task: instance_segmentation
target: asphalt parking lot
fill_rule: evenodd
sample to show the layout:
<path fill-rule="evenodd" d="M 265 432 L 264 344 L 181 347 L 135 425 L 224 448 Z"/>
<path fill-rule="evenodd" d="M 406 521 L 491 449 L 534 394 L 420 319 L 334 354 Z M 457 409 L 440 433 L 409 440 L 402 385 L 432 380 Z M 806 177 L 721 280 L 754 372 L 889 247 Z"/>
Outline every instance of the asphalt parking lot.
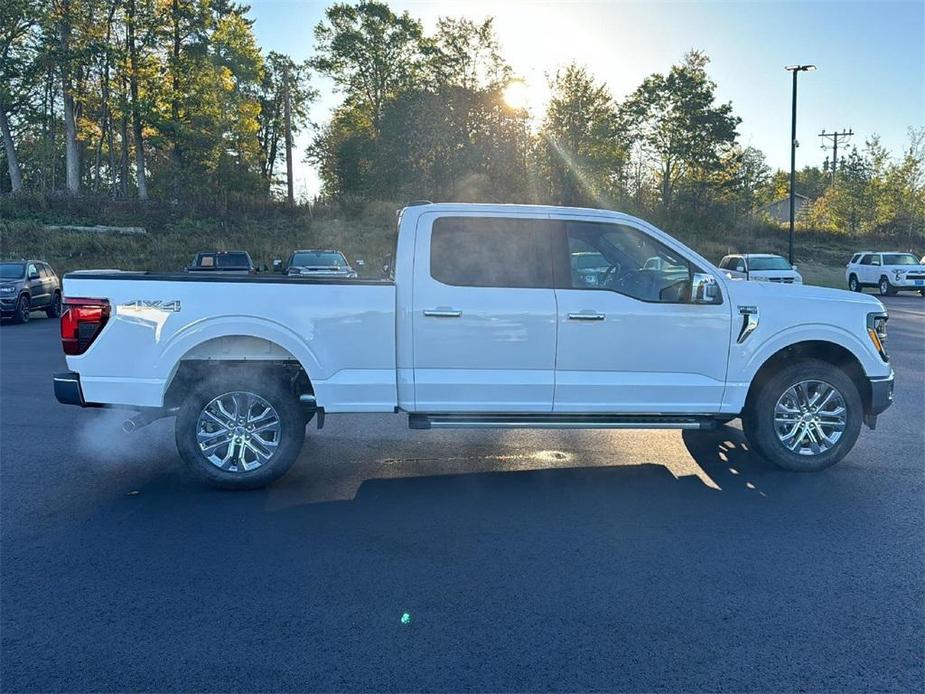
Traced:
<path fill-rule="evenodd" d="M 0 609 L 0 684 L 4 691 L 163 690 L 705 690 L 922 691 L 925 684 L 925 300 L 915 295 L 887 298 L 897 401 L 841 464 L 819 474 L 785 473 L 749 453 L 736 423 L 715 433 L 643 432 L 411 432 L 402 416 L 329 416 L 324 431 L 310 430 L 301 459 L 284 480 L 264 492 L 228 493 L 204 488 L 185 472 L 174 447 L 170 420 L 124 435 L 119 413 L 58 406 L 52 395 L 51 373 L 64 367 L 55 320 L 0 327 Z"/>

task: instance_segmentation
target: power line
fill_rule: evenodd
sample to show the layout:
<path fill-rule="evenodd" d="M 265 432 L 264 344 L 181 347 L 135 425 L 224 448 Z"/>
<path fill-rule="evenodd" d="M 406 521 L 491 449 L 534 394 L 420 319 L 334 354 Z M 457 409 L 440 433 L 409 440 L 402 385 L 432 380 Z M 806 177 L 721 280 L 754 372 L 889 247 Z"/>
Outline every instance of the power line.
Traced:
<path fill-rule="evenodd" d="M 832 180 L 834 181 L 836 176 L 838 161 L 838 153 L 839 139 L 841 138 L 843 142 L 848 138 L 854 135 L 853 130 L 850 129 L 839 132 L 827 132 L 823 130 L 818 137 L 823 138 L 822 150 L 829 150 L 826 141 L 832 142 L 833 155 L 830 170 L 828 164 L 828 157 L 826 160 L 826 168 L 831 171 Z"/>

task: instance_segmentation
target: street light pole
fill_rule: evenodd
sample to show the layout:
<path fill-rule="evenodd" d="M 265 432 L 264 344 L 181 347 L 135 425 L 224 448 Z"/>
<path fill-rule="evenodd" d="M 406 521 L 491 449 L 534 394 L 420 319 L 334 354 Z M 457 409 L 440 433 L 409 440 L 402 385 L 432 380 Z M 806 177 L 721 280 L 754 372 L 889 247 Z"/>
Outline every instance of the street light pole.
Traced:
<path fill-rule="evenodd" d="M 812 71 L 816 69 L 815 65 L 794 65 L 784 68 L 792 73 L 792 117 L 791 140 L 791 160 L 789 200 L 789 239 L 788 244 L 789 248 L 788 257 L 790 264 L 793 265 L 793 250 L 795 219 L 795 152 L 797 145 L 796 130 L 797 108 L 797 81 L 798 73 L 804 71 Z"/>

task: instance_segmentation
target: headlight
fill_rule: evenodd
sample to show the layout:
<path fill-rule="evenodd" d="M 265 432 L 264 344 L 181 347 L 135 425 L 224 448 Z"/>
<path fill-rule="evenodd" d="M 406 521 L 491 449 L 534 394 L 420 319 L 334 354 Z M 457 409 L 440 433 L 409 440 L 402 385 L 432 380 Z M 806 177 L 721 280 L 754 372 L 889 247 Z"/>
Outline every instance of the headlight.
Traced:
<path fill-rule="evenodd" d="M 894 276 L 896 280 L 902 280 L 905 274 L 905 270 L 894 270 Z"/>
<path fill-rule="evenodd" d="M 886 329 L 888 314 L 884 312 L 882 313 L 870 313 L 867 317 L 867 330 L 869 337 L 883 360 L 889 362 L 889 356 L 886 349 L 887 334 Z"/>
<path fill-rule="evenodd" d="M 5 294 L 13 294 L 15 291 L 15 287 L 11 286 L 3 286 L 5 287 L 0 287 L 0 293 Z"/>

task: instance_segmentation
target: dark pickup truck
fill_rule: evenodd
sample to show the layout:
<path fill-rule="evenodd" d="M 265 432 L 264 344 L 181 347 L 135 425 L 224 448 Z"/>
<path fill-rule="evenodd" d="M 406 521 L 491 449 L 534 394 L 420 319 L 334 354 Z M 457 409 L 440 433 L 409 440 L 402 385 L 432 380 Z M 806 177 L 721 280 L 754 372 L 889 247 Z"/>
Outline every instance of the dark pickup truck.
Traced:
<path fill-rule="evenodd" d="M 192 263 L 186 270 L 188 272 L 244 274 L 256 274 L 257 269 L 248 253 L 244 251 L 209 251 L 197 253 Z"/>

